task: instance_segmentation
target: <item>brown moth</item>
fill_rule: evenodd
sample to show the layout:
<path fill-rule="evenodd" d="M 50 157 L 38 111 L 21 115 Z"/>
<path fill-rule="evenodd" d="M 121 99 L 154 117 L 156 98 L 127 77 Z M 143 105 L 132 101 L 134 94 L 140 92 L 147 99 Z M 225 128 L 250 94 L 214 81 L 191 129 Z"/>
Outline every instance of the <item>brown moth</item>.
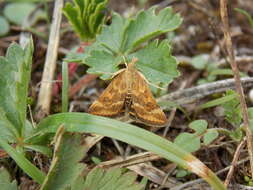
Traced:
<path fill-rule="evenodd" d="M 100 96 L 89 108 L 88 112 L 92 114 L 102 116 L 113 117 L 117 116 L 122 113 L 130 114 L 129 116 L 146 124 L 153 126 L 163 126 L 167 121 L 166 117 L 164 113 L 156 102 L 143 75 L 135 68 L 135 63 L 138 59 L 134 59 L 128 64 L 127 68 L 124 69 L 115 76 L 107 88 L 103 92 Z"/>

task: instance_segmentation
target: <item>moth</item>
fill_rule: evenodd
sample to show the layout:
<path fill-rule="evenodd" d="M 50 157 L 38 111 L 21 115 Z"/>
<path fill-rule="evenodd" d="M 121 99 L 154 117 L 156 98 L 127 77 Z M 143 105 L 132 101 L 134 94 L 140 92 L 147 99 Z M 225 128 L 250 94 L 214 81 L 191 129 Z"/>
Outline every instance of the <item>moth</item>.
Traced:
<path fill-rule="evenodd" d="M 116 117 L 123 113 L 128 114 L 132 118 L 145 124 L 153 126 L 162 126 L 166 124 L 167 120 L 165 115 L 157 103 L 151 92 L 144 76 L 135 68 L 136 57 L 127 65 L 127 67 L 118 73 L 113 78 L 111 82 L 96 101 L 89 107 L 88 112 L 95 115 L 110 117 Z"/>

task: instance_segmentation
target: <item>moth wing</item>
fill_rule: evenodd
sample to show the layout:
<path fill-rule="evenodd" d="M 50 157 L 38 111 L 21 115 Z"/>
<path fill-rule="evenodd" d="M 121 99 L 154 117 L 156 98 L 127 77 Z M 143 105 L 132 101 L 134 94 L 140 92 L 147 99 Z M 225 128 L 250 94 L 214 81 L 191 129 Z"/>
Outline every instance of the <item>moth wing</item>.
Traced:
<path fill-rule="evenodd" d="M 161 126 L 165 124 L 166 124 L 167 120 L 166 116 L 157 103 L 151 92 L 147 83 L 143 75 L 136 70 L 136 72 L 134 72 L 134 80 L 132 81 L 131 94 L 132 100 L 132 104 L 131 108 L 133 112 L 132 114 L 133 114 L 142 122 L 156 126 Z"/>
<path fill-rule="evenodd" d="M 123 110 L 125 98 L 127 93 L 127 85 L 125 77 L 125 71 L 122 71 L 122 72 L 115 76 L 109 85 L 103 92 L 97 100 L 89 107 L 88 112 L 95 115 L 111 117 L 118 115 Z"/>

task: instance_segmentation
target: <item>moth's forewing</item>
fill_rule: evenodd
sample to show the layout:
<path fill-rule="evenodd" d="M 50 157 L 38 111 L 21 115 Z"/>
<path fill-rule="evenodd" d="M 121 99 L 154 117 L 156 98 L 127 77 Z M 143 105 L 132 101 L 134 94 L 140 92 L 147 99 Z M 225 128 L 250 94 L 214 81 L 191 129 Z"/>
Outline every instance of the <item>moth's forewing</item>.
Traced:
<path fill-rule="evenodd" d="M 166 124 L 167 120 L 166 116 L 157 103 L 152 94 L 147 83 L 141 74 L 140 74 L 136 69 L 132 75 L 134 79 L 132 80 L 131 91 L 132 102 L 131 109 L 131 113 L 135 115 L 139 120 L 147 124 L 149 124 L 155 126 L 162 126 Z"/>
<path fill-rule="evenodd" d="M 125 71 L 121 71 L 117 76 L 115 76 L 109 85 L 103 92 L 97 100 L 89 107 L 88 112 L 95 115 L 112 117 L 117 115 L 123 111 L 124 103 L 127 92 L 127 85 L 125 77 Z"/>

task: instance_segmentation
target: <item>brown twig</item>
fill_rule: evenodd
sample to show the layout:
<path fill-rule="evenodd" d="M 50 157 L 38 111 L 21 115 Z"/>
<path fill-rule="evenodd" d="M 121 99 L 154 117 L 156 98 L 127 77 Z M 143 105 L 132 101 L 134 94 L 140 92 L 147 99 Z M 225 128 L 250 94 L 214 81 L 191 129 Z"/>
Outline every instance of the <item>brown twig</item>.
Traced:
<path fill-rule="evenodd" d="M 227 90 L 231 89 L 235 89 L 235 80 L 233 79 L 225 79 L 227 80 L 222 80 L 200 85 L 195 87 L 178 90 L 174 92 L 170 93 L 159 98 L 158 101 L 172 101 L 180 105 L 187 104 L 212 94 L 224 92 Z M 245 77 L 240 79 L 244 88 L 251 87 L 253 86 L 253 77 Z"/>
<path fill-rule="evenodd" d="M 227 188 L 229 184 L 233 175 L 234 170 L 237 164 L 237 162 L 239 158 L 240 152 L 244 145 L 246 141 L 246 137 L 245 137 L 238 146 L 236 150 L 231 164 L 231 168 L 230 168 L 225 181 L 224 184 Z"/>
<path fill-rule="evenodd" d="M 220 13 L 224 28 L 224 35 L 226 48 L 228 55 L 228 59 L 234 74 L 235 84 L 236 90 L 239 95 L 240 99 L 240 103 L 242 111 L 244 126 L 246 134 L 247 140 L 248 151 L 250 159 L 251 175 L 252 179 L 253 177 L 253 139 L 251 130 L 249 124 L 249 118 L 248 114 L 247 107 L 242 86 L 241 82 L 240 81 L 240 76 L 233 50 L 231 37 L 229 29 L 228 15 L 227 10 L 227 0 L 221 0 L 220 3 Z"/>
<path fill-rule="evenodd" d="M 60 32 L 60 25 L 62 16 L 63 0 L 56 0 L 55 3 L 54 7 L 53 20 L 51 25 L 50 32 L 48 47 L 47 52 L 43 73 L 41 85 L 38 99 L 37 108 L 38 111 L 35 118 L 39 119 L 49 113 L 52 94 L 52 82 L 44 82 L 47 81 L 51 81 L 53 80 L 56 66 L 57 54 L 59 44 Z"/>

